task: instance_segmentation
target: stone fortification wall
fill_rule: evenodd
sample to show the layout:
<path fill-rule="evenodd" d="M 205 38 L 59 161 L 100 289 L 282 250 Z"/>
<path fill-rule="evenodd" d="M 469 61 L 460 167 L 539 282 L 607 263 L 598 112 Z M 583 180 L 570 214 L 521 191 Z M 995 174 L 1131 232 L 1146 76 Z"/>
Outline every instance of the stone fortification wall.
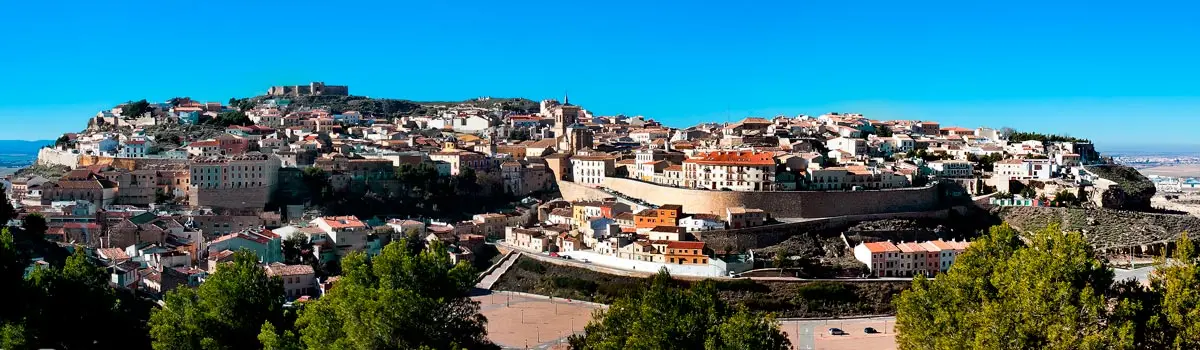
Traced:
<path fill-rule="evenodd" d="M 739 229 L 692 232 L 697 240 L 704 241 L 708 247 L 720 253 L 732 251 L 736 252 L 767 247 L 784 241 L 793 235 L 817 231 L 842 230 L 862 221 L 889 219 L 946 219 L 951 209 L 917 212 L 906 212 L 852 215 L 814 219 L 807 219 L 803 221 Z"/>
<path fill-rule="evenodd" d="M 859 191 L 713 191 L 668 187 L 624 178 L 606 178 L 602 186 L 627 196 L 637 198 L 656 205 L 682 204 L 686 213 L 704 213 L 724 215 L 726 208 L 740 206 L 762 209 L 778 218 L 815 218 L 854 215 L 927 211 L 939 208 L 939 192 L 934 185 L 917 188 Z M 607 192 L 560 180 L 559 187 L 566 200 L 581 200 L 611 197 Z"/>
<path fill-rule="evenodd" d="M 83 167 L 94 165 L 108 165 L 117 168 L 131 170 L 153 169 L 162 166 L 180 166 L 188 164 L 186 159 L 166 158 L 130 158 L 84 155 L 79 157 L 78 166 Z"/>
<path fill-rule="evenodd" d="M 189 197 L 189 204 L 195 206 L 209 206 L 219 208 L 250 208 L 263 209 L 269 200 L 272 189 L 266 185 L 260 187 L 216 189 L 201 189 L 194 187 L 190 188 L 188 193 Z"/>
<path fill-rule="evenodd" d="M 60 165 L 69 167 L 73 169 L 79 166 L 80 156 L 79 154 L 68 151 L 64 151 L 52 148 L 40 148 L 36 162 L 36 163 L 42 165 Z"/>

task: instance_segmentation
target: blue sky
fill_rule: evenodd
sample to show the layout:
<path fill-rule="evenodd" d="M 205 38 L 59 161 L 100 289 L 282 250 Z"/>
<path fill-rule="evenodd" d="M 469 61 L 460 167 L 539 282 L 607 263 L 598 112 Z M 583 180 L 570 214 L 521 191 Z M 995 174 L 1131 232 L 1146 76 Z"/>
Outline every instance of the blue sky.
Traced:
<path fill-rule="evenodd" d="M 985 4 L 959 1 L 883 1 L 689 2 L 615 1 L 594 2 L 400 1 L 275 2 L 174 0 L 170 1 L 11 1 L 0 12 L 0 118 L 0 139 L 43 139 L 79 129 L 94 111 L 131 99 L 163 100 L 177 95 L 216 101 L 260 94 L 270 85 L 317 81 L 349 85 L 354 94 L 421 100 L 459 100 L 483 95 L 539 98 L 558 97 L 568 89 L 573 101 L 601 114 L 642 114 L 675 126 L 780 113 L 860 112 L 879 119 L 934 119 L 948 125 L 1009 127 L 1092 138 L 1103 146 L 1151 144 L 1200 147 L 1195 128 L 1200 122 L 1200 21 L 1195 20 L 1200 4 L 1184 2 L 1005 1 Z"/>

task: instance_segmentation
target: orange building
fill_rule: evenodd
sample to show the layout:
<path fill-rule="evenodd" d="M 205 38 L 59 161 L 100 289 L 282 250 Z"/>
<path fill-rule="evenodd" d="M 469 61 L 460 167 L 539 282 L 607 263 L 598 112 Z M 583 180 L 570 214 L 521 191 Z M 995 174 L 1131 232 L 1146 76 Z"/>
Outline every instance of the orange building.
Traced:
<path fill-rule="evenodd" d="M 705 242 L 693 241 L 668 241 L 666 247 L 665 252 L 666 262 L 670 263 L 685 264 L 695 264 L 704 265 L 708 264 L 708 257 L 702 252 L 705 246 Z"/>
<path fill-rule="evenodd" d="M 678 205 L 664 205 L 656 209 L 646 209 L 634 215 L 635 227 L 639 229 L 652 229 L 658 226 L 678 226 L 678 220 L 682 214 L 682 206 Z"/>

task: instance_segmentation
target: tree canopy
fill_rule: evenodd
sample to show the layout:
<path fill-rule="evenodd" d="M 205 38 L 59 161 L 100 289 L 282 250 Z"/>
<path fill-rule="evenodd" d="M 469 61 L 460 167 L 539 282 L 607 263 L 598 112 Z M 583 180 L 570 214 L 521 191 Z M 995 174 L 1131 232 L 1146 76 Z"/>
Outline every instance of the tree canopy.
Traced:
<path fill-rule="evenodd" d="M 147 100 L 143 99 L 136 101 L 130 101 L 122 106 L 121 115 L 125 117 L 131 117 L 129 118 L 139 117 L 151 111 L 151 107 Z"/>
<path fill-rule="evenodd" d="M 1103 261 L 1097 259 L 1081 234 L 1073 232 L 1064 233 L 1054 226 L 1032 233 L 1025 245 L 1011 226 L 1003 225 L 992 228 L 988 234 L 972 243 L 971 248 L 958 257 L 949 272 L 938 276 L 934 282 L 917 276 L 912 287 L 897 299 L 897 343 L 904 349 L 958 349 L 966 347 L 981 349 L 1098 349 L 1131 348 L 1135 343 L 1135 326 L 1130 317 L 1141 308 L 1137 301 L 1118 296 L 1112 289 L 1113 273 Z"/>
<path fill-rule="evenodd" d="M 1138 319 L 1145 320 L 1146 336 L 1142 338 L 1144 347 L 1153 348 L 1192 349 L 1200 348 L 1200 253 L 1185 233 L 1176 244 L 1176 248 L 1170 258 L 1160 258 L 1157 262 L 1160 267 L 1150 277 L 1149 295 L 1143 297 L 1147 302 L 1146 314 Z"/>
<path fill-rule="evenodd" d="M 253 124 L 253 122 L 243 111 L 227 111 L 221 112 L 214 118 L 206 121 L 206 123 L 223 127 L 227 127 L 233 125 L 239 125 L 244 126 Z"/>
<path fill-rule="evenodd" d="M 572 336 L 569 341 L 572 349 L 789 349 L 790 343 L 771 314 L 764 315 L 752 312 L 743 307 L 732 307 L 723 302 L 717 294 L 717 290 L 712 281 L 699 282 L 688 289 L 675 287 L 667 271 L 662 271 L 652 279 L 650 287 L 643 293 L 618 300 L 605 311 L 597 311 L 593 319 L 585 328 L 585 334 Z"/>
<path fill-rule="evenodd" d="M 343 275 L 328 294 L 317 301 L 306 303 L 296 322 L 296 329 L 304 346 L 310 349 L 412 349 L 424 347 L 440 349 L 463 348 L 495 348 L 486 338 L 486 320 L 479 312 L 478 303 L 469 299 L 468 293 L 473 284 L 474 271 L 465 261 L 452 266 L 444 245 L 436 242 L 423 250 L 414 249 L 402 240 L 388 244 L 377 257 L 369 258 L 362 253 L 351 253 L 342 260 Z M 290 340 L 275 340 L 281 337 L 264 333 L 261 337 L 286 344 Z"/>
<path fill-rule="evenodd" d="M 6 295 L 13 302 L 0 310 L 0 348 L 9 349 L 38 348 L 98 348 L 127 347 L 140 348 L 139 343 L 145 344 L 145 324 L 139 311 L 147 303 L 143 300 L 114 290 L 108 286 L 108 275 L 104 269 L 93 264 L 82 249 L 78 249 L 59 266 L 35 268 L 26 279 L 25 272 L 33 252 L 18 245 L 9 229 L 0 230 L 0 285 L 4 286 Z"/>
<path fill-rule="evenodd" d="M 269 277 L 258 263 L 258 259 L 252 252 L 243 250 L 235 253 L 233 262 L 223 264 L 198 288 L 181 288 L 168 292 L 164 298 L 164 306 L 153 311 L 149 323 L 154 349 L 248 349 L 260 347 L 259 334 L 265 323 L 284 324 L 283 304 L 285 299 L 282 281 L 277 277 Z"/>

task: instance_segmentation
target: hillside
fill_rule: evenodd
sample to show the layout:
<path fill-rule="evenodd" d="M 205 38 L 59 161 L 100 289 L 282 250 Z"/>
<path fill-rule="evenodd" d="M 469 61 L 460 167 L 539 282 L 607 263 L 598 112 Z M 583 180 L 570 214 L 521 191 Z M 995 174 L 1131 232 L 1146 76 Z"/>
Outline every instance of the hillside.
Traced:
<path fill-rule="evenodd" d="M 539 107 L 538 102 L 523 98 L 500 98 L 476 99 L 455 102 L 451 101 L 430 101 L 424 102 L 401 99 L 379 98 L 374 98 L 363 96 L 301 96 L 288 98 L 293 105 L 315 107 L 326 107 L 335 113 L 350 111 L 357 111 L 376 115 L 389 116 L 425 115 L 434 114 L 439 107 L 443 107 L 463 105 L 472 107 L 487 108 L 497 108 L 518 113 L 529 113 L 536 112 Z M 274 98 L 273 96 L 258 96 L 251 99 L 258 101 Z"/>
<path fill-rule="evenodd" d="M 1099 208 L 1092 209 L 1036 207 L 1002 207 L 994 211 L 1000 218 L 1014 227 L 1023 230 L 1035 230 L 1053 223 L 1059 224 L 1062 230 L 1082 232 L 1097 249 L 1114 248 L 1145 245 L 1175 240 L 1182 232 L 1200 232 L 1200 218 L 1179 214 L 1161 214 Z"/>

